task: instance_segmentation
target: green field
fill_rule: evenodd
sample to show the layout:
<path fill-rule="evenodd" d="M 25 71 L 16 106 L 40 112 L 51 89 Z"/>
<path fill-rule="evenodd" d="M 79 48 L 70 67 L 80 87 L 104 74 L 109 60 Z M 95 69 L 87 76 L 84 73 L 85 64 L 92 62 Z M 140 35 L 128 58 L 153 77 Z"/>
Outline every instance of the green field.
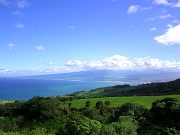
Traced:
<path fill-rule="evenodd" d="M 111 106 L 117 107 L 122 105 L 123 104 L 129 102 L 137 103 L 143 105 L 148 108 L 151 108 L 152 102 L 154 102 L 154 101 L 159 99 L 159 100 L 164 98 L 169 97 L 175 98 L 180 100 L 180 95 L 166 95 L 162 96 L 137 96 L 121 97 L 112 97 L 96 98 L 91 98 L 83 99 L 73 100 L 72 103 L 72 107 L 79 108 L 81 108 L 85 106 L 85 102 L 89 100 L 91 101 L 91 107 L 94 107 L 97 101 L 109 101 L 111 102 Z M 0 104 L 9 103 L 11 103 L 15 101 L 7 100 L 0 100 Z"/>
<path fill-rule="evenodd" d="M 0 100 L 0 104 L 11 103 L 15 102 L 12 100 Z"/>
<path fill-rule="evenodd" d="M 137 103 L 143 105 L 148 108 L 151 108 L 151 104 L 156 100 L 161 99 L 168 97 L 179 99 L 180 99 L 180 95 L 167 95 L 163 96 L 139 96 L 123 97 L 111 97 L 97 98 L 81 99 L 72 101 L 72 107 L 79 108 L 83 107 L 85 106 L 85 102 L 89 100 L 91 101 L 91 107 L 94 107 L 96 102 L 99 101 L 110 101 L 112 106 L 116 107 L 119 106 L 120 106 L 125 103 L 130 102 Z"/>

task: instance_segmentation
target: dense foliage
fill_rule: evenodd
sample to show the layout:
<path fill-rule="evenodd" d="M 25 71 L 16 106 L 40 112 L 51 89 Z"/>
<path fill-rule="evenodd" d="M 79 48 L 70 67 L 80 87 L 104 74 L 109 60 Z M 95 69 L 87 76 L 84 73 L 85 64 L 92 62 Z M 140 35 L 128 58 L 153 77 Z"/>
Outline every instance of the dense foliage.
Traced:
<path fill-rule="evenodd" d="M 46 135 L 111 135 L 153 135 L 176 135 L 180 134 L 180 101 L 177 99 L 167 98 L 153 102 L 151 110 L 141 105 L 130 102 L 126 103 L 121 106 L 117 107 L 112 107 L 110 101 L 98 101 L 93 108 L 90 106 L 92 101 L 87 101 L 82 108 L 78 109 L 71 106 L 72 98 L 70 97 L 34 97 L 27 101 L 16 101 L 13 103 L 0 104 L 0 134 L 14 134 L 19 135 L 24 134 L 37 135 L 35 134 Z"/>

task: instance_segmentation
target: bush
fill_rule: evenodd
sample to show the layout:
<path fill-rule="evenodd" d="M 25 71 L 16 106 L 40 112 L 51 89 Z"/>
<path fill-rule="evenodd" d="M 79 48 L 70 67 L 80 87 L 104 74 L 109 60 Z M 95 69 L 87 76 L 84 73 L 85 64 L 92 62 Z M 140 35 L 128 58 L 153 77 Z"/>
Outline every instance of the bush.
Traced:
<path fill-rule="evenodd" d="M 61 127 L 59 130 L 56 134 L 57 135 L 99 135 L 101 130 L 102 125 L 101 124 L 101 123 L 95 120 L 91 120 L 83 116 L 80 116 L 80 114 L 77 118 L 76 116 L 72 118 L 71 118 L 63 129 Z"/>
<path fill-rule="evenodd" d="M 89 99 L 87 102 L 86 100 L 85 107 L 88 108 L 89 108 L 91 104 L 91 101 Z"/>
<path fill-rule="evenodd" d="M 122 105 L 119 109 L 119 113 L 120 115 L 124 115 L 131 116 L 135 118 L 139 118 L 141 116 L 143 116 L 141 115 L 147 111 L 147 107 L 146 109 L 144 106 L 134 103 L 126 103 Z"/>
<path fill-rule="evenodd" d="M 97 101 L 96 104 L 96 108 L 99 110 L 103 108 L 104 104 L 102 101 Z"/>
<path fill-rule="evenodd" d="M 1 117 L 0 118 L 0 131 L 4 131 L 9 132 L 16 131 L 20 128 L 19 127 L 17 123 L 17 120 L 15 118 Z"/>
<path fill-rule="evenodd" d="M 114 127 L 111 125 L 104 125 L 101 130 L 101 134 L 99 135 L 116 135 L 116 131 Z"/>
<path fill-rule="evenodd" d="M 109 102 L 111 101 L 105 101 L 105 106 L 108 107 L 109 107 L 111 103 Z"/>
<path fill-rule="evenodd" d="M 155 101 L 152 105 L 151 112 L 154 113 L 154 117 L 153 120 L 154 122 L 159 124 L 165 127 L 169 127 L 172 128 L 174 127 L 180 130 L 180 101 L 177 100 L 172 98 L 166 98 L 164 99 Z"/>

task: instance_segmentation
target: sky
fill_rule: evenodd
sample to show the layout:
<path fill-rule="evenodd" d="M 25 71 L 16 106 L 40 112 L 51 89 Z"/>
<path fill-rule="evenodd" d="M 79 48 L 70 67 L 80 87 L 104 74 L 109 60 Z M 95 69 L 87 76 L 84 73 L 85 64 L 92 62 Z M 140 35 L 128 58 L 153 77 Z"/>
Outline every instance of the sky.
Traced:
<path fill-rule="evenodd" d="M 180 72 L 180 0 L 0 0 L 0 76 L 9 76 L 30 75 L 56 73 L 61 73 L 100 69 L 123 70 L 154 70 L 158 69 L 167 70 L 174 70 Z"/>

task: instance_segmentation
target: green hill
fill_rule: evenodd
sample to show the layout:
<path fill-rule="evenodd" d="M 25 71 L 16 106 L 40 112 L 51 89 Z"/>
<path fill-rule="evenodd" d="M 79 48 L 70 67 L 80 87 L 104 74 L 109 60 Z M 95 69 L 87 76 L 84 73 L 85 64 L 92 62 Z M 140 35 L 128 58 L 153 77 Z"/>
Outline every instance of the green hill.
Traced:
<path fill-rule="evenodd" d="M 141 96 L 158 95 L 165 95 L 180 94 L 180 79 L 179 79 L 172 81 L 168 82 L 154 83 L 144 84 L 136 86 L 124 85 L 118 85 L 109 87 L 105 87 L 92 90 L 88 91 L 83 91 L 74 93 L 69 96 L 73 96 L 77 98 L 84 98 L 101 97 L 105 97 L 122 96 Z"/>

